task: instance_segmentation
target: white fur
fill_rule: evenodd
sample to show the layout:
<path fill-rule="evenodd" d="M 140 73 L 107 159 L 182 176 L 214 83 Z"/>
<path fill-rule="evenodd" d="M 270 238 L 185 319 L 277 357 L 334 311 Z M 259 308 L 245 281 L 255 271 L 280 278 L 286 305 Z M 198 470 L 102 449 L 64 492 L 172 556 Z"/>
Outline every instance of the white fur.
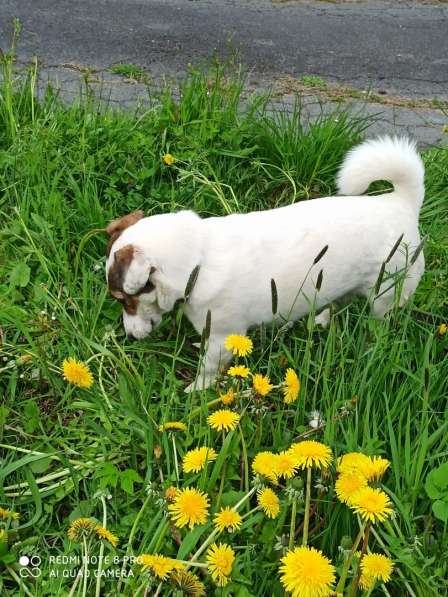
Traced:
<path fill-rule="evenodd" d="M 224 350 L 225 337 L 232 333 L 244 334 L 252 326 L 272 321 L 271 278 L 275 280 L 278 292 L 278 321 L 299 319 L 314 309 L 318 311 L 351 293 L 369 298 L 374 316 L 381 317 L 394 305 L 394 288 L 382 294 L 391 284 L 391 279 L 384 280 L 376 298 L 373 292 L 381 266 L 399 237 L 403 234 L 402 244 L 387 264 L 386 272 L 393 273 L 406 269 L 406 275 L 401 290 L 400 305 L 415 291 L 424 269 L 423 253 L 410 268 L 409 260 L 419 243 L 418 214 L 424 195 L 424 169 L 414 145 L 407 140 L 388 137 L 366 142 L 349 152 L 340 170 L 338 181 L 341 194 L 363 193 L 374 180 L 389 180 L 394 186 L 394 192 L 376 196 L 330 197 L 301 202 L 273 210 L 201 219 L 190 210 L 144 218 L 125 230 L 113 246 L 108 267 L 116 250 L 131 243 L 139 250 L 127 274 L 124 291 L 134 292 L 144 285 L 152 268 L 151 280 L 156 289 L 142 301 L 136 316 L 124 318 L 126 330 L 137 337 L 144 337 L 153 327 L 148 321 L 172 308 L 176 300 L 183 297 L 189 276 L 196 265 L 200 265 L 199 277 L 184 311 L 197 331 L 202 333 L 208 309 L 212 314 L 211 333 L 204 362 L 197 380 L 197 387 L 207 387 L 213 382 L 219 365 L 228 363 L 231 355 Z M 314 259 L 327 244 L 328 249 L 323 258 L 313 266 Z M 324 275 L 320 292 L 315 289 L 320 269 Z"/>

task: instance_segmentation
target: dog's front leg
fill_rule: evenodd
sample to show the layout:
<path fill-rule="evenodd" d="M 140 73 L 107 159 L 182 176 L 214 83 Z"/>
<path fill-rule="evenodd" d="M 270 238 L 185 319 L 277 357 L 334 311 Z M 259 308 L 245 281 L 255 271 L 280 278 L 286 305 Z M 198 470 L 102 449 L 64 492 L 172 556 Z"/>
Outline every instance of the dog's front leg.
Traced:
<path fill-rule="evenodd" d="M 188 386 L 184 391 L 188 393 L 194 390 L 200 390 L 205 389 L 211 386 L 215 380 L 220 366 L 225 366 L 231 361 L 231 353 L 225 349 L 224 345 L 227 334 L 225 335 L 212 334 L 209 339 L 206 345 L 206 351 L 202 358 L 202 362 L 197 376 L 194 382 Z"/>

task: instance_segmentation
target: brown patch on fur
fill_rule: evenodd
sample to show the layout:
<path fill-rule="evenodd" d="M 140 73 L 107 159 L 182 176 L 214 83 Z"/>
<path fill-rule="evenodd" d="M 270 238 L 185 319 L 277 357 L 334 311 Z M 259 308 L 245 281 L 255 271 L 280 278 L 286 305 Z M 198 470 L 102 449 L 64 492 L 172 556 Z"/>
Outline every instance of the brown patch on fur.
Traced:
<path fill-rule="evenodd" d="M 114 253 L 114 260 L 109 269 L 108 276 L 108 284 L 111 295 L 122 304 L 126 312 L 130 315 L 136 315 L 139 300 L 137 296 L 132 296 L 125 293 L 123 289 L 123 285 L 126 273 L 133 258 L 134 252 L 134 246 L 130 244 L 123 247 Z"/>
<path fill-rule="evenodd" d="M 125 229 L 133 225 L 145 216 L 143 210 L 137 210 L 118 219 L 114 220 L 107 226 L 106 231 L 110 237 L 107 247 L 106 252 L 108 258 L 113 244 Z"/>

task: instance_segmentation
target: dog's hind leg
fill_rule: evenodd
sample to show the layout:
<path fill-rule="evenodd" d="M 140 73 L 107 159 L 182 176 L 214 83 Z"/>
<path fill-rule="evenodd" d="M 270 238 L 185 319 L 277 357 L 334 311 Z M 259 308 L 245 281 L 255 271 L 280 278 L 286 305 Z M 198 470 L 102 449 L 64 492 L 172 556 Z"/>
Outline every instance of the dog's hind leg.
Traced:
<path fill-rule="evenodd" d="M 371 312 L 374 317 L 381 319 L 392 309 L 396 299 L 396 287 L 389 281 L 383 283 L 375 296 L 370 295 L 369 299 L 371 307 Z M 414 293 L 424 272 L 424 258 L 422 252 L 415 262 L 406 273 L 405 278 L 401 285 L 400 294 L 398 301 L 398 305 L 402 307 Z"/>

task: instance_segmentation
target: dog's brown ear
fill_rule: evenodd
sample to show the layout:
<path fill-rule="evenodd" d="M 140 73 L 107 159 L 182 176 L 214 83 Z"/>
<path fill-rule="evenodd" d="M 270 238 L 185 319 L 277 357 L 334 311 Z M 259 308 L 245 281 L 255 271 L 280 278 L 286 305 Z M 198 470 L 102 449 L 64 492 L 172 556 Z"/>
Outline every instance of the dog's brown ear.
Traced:
<path fill-rule="evenodd" d="M 137 210 L 118 219 L 114 220 L 107 226 L 106 231 L 110 238 L 108 244 L 106 251 L 107 256 L 109 256 L 111 249 L 113 244 L 125 229 L 133 225 L 145 216 L 143 210 Z"/>

